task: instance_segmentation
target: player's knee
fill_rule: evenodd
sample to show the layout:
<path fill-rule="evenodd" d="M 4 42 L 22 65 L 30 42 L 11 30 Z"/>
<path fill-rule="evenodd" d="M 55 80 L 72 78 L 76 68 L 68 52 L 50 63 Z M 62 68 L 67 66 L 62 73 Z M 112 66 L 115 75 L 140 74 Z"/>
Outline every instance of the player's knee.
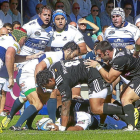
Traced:
<path fill-rule="evenodd" d="M 100 114 L 99 115 L 103 113 L 103 106 L 101 105 L 99 106 L 92 106 L 91 109 L 92 113 L 96 114 Z"/>

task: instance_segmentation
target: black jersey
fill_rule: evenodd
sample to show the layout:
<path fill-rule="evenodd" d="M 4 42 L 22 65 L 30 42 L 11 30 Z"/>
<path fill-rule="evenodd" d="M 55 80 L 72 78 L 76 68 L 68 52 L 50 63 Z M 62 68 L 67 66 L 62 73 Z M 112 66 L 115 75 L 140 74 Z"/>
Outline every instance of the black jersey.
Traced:
<path fill-rule="evenodd" d="M 140 58 L 134 58 L 132 54 L 131 54 L 129 50 L 126 49 L 121 47 L 116 47 L 118 48 L 114 48 L 114 52 L 115 50 L 114 55 L 112 61 L 110 63 L 112 66 L 112 68 L 118 71 L 122 72 L 122 77 L 123 75 L 126 79 L 130 80 L 135 76 L 136 76 L 140 75 Z"/>
<path fill-rule="evenodd" d="M 89 91 L 95 91 L 96 93 L 104 89 L 108 84 L 105 82 L 96 68 L 86 68 L 86 65 L 84 65 L 84 61 L 86 60 L 80 59 L 76 60 L 68 60 L 60 61 L 56 63 L 52 66 L 51 65 L 50 69 L 54 75 L 56 83 L 56 85 L 61 94 L 62 98 L 62 101 L 71 100 L 72 93 L 71 92 L 71 88 L 72 88 L 78 84 L 87 83 L 89 88 Z"/>

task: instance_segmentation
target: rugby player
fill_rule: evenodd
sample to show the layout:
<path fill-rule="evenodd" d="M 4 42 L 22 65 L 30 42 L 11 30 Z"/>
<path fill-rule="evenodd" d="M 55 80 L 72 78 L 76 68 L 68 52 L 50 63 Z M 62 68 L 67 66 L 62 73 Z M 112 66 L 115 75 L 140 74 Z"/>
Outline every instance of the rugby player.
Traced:
<path fill-rule="evenodd" d="M 131 50 L 133 54 L 134 52 L 134 56 L 138 56 L 139 55 L 140 45 L 140 39 L 139 34 L 140 36 L 140 30 L 134 25 L 130 23 L 125 20 L 125 14 L 123 9 L 118 7 L 116 8 L 114 8 L 111 13 L 112 22 L 111 26 L 108 27 L 105 32 L 105 40 L 106 40 L 111 43 L 111 44 L 114 48 L 117 47 L 125 47 L 130 50 Z"/>
<path fill-rule="evenodd" d="M 110 84 L 106 83 L 101 76 L 96 68 L 89 68 L 88 70 L 84 64 L 84 60 L 82 59 L 78 59 L 80 60 L 67 60 L 58 62 L 51 66 L 49 70 L 45 70 L 41 71 L 37 74 L 36 79 L 38 87 L 38 91 L 41 88 L 54 89 L 56 86 L 59 91 L 60 91 L 62 99 L 62 106 L 61 117 L 62 121 L 61 126 L 59 129 L 61 131 L 65 131 L 68 122 L 72 95 L 71 88 L 72 88 L 79 83 L 81 84 L 83 83 L 87 83 L 89 88 L 89 100 L 92 113 L 97 114 L 114 114 L 114 113 L 118 114 L 122 114 L 122 107 L 109 103 L 104 103 L 105 99 L 107 95 L 107 92 L 111 92 L 110 89 Z M 108 68 L 104 63 L 102 63 L 103 67 Z"/>
<path fill-rule="evenodd" d="M 67 127 L 67 131 L 74 131 L 89 130 L 93 130 L 98 128 L 98 124 L 99 116 L 95 115 L 91 113 L 90 108 L 89 100 L 85 99 L 87 100 L 84 99 L 80 96 L 75 96 L 72 100 L 70 110 L 70 115 Z M 61 126 L 61 113 L 62 105 L 60 105 L 57 109 L 56 114 L 57 118 L 57 122 L 56 120 L 55 124 L 50 124 L 52 128 L 53 125 L 55 125 L 55 129 L 51 129 L 51 131 L 57 131 L 59 130 L 59 126 Z"/>
<path fill-rule="evenodd" d="M 136 101 L 140 98 L 140 89 L 139 91 L 140 83 L 140 61 L 139 57 L 138 59 L 133 57 L 130 51 L 122 47 L 119 47 L 113 48 L 109 42 L 105 41 L 103 41 L 98 44 L 96 48 L 97 54 L 100 55 L 103 60 L 109 60 L 110 62 L 111 68 L 109 72 L 106 72 L 104 68 L 96 61 L 92 60 L 87 60 L 89 61 L 84 64 L 89 65 L 88 67 L 93 67 L 97 69 L 105 80 L 106 81 L 110 83 L 111 83 L 117 79 L 120 75 L 124 76 L 127 80 L 130 80 L 129 84 L 127 86 L 121 94 L 121 97 L 120 95 L 122 105 L 126 120 L 124 121 L 128 124 L 128 128 L 124 129 L 127 130 L 135 130 L 134 117 L 134 107 L 132 103 Z"/>
<path fill-rule="evenodd" d="M 46 90 L 41 94 L 37 94 L 36 89 L 34 74 L 36 66 L 40 61 L 44 68 L 47 68 L 54 63 L 58 61 L 67 59 L 71 59 L 75 57 L 80 53 L 80 49 L 78 45 L 76 43 L 72 42 L 68 42 L 63 48 L 63 51 L 51 52 L 46 52 L 44 55 L 37 59 L 33 60 L 30 61 L 23 66 L 21 70 L 20 68 L 18 75 L 17 76 L 17 83 L 18 83 L 22 93 L 26 96 L 29 101 L 31 105 L 27 108 L 26 108 L 24 112 L 16 124 L 16 125 L 9 128 L 16 131 L 21 130 L 21 126 L 27 119 L 26 128 L 31 129 L 32 129 L 31 125 L 34 118 L 40 109 L 41 109 L 48 99 L 50 95 L 51 94 L 44 94 L 44 92 L 48 92 Z M 15 105 L 12 109 L 9 115 L 4 118 L 1 123 L 4 128 L 8 126 L 9 122 L 10 122 L 17 111 L 21 108 L 24 103 L 25 99 L 24 101 L 21 96 L 17 99 L 21 102 L 20 103 L 19 105 L 15 104 Z"/>
<path fill-rule="evenodd" d="M 74 41 L 80 48 L 80 54 L 85 54 L 87 51 L 85 42 L 83 36 L 79 31 L 78 29 L 67 23 L 67 18 L 66 14 L 63 10 L 59 9 L 58 9 L 54 11 L 53 14 L 52 18 L 54 31 L 53 39 L 51 45 L 51 50 L 54 51 L 62 50 L 63 46 L 68 42 L 70 41 Z M 48 102 L 47 103 L 49 117 L 55 122 L 55 115 L 57 102 L 56 99 L 56 92 L 53 92 Z M 80 85 L 79 85 L 72 89 L 74 94 L 79 94 L 80 92 Z"/>

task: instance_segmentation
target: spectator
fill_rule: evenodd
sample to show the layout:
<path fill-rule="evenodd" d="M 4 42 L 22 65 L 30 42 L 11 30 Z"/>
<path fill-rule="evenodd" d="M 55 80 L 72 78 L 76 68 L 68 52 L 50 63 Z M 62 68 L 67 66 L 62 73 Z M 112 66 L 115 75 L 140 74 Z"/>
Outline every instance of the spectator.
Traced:
<path fill-rule="evenodd" d="M 5 2 L 7 1 L 3 2 L 1 5 L 0 16 L 0 28 L 2 28 L 5 22 L 6 23 L 12 23 L 12 19 L 10 15 L 7 13 L 9 9 L 9 2 Z"/>
<path fill-rule="evenodd" d="M 132 7 L 132 10 L 130 15 L 134 18 L 139 14 L 140 14 L 140 7 L 139 9 L 140 5 L 140 1 L 138 0 L 126 0 L 125 3 L 130 3 Z"/>
<path fill-rule="evenodd" d="M 35 19 L 39 18 L 39 11 L 42 6 L 43 8 L 43 5 L 41 4 L 37 4 L 35 8 L 36 10 L 36 15 L 35 15 L 32 17 L 31 17 L 30 21 Z"/>
<path fill-rule="evenodd" d="M 107 0 L 91 0 L 92 5 L 97 5 L 97 6 L 99 9 L 99 13 L 101 13 L 105 11 L 106 3 L 109 1 Z"/>
<path fill-rule="evenodd" d="M 62 9 L 64 12 L 64 3 L 60 1 L 57 1 L 55 4 L 55 10 L 60 9 Z M 68 25 L 71 21 L 70 16 L 67 14 L 66 13 L 67 19 L 67 20 Z"/>
<path fill-rule="evenodd" d="M 47 6 L 47 4 L 46 0 L 27 0 L 27 8 L 25 13 L 26 17 L 26 22 L 28 22 L 32 16 L 33 17 L 35 14 L 36 16 L 36 9 L 35 8 L 37 4 L 41 4 L 45 6 L 46 4 Z"/>
<path fill-rule="evenodd" d="M 83 19 L 79 19 L 78 21 L 78 25 L 79 31 L 83 34 L 85 43 L 86 43 L 88 52 L 92 50 L 94 45 L 94 42 L 93 42 L 91 37 L 93 37 L 91 36 L 99 30 L 99 27 L 97 26 L 93 23 L 89 21 L 86 21 L 88 20 L 81 18 Z M 91 26 L 93 29 L 92 31 L 87 30 L 86 27 L 87 24 Z"/>
<path fill-rule="evenodd" d="M 111 20 L 111 12 L 114 7 L 114 3 L 112 1 L 108 1 L 106 5 L 106 10 L 102 13 L 100 15 L 101 25 L 102 27 L 106 25 L 109 26 L 110 26 L 112 21 Z"/>
<path fill-rule="evenodd" d="M 109 26 L 103 26 L 102 28 L 102 32 L 97 38 L 100 42 L 105 40 L 104 34 L 106 30 Z"/>
<path fill-rule="evenodd" d="M 80 7 L 78 3 L 74 3 L 72 7 L 72 13 L 70 15 L 71 22 L 72 21 L 77 23 L 80 18 L 83 18 L 79 15 Z"/>
<path fill-rule="evenodd" d="M 134 21 L 132 16 L 130 16 L 130 14 L 132 10 L 132 5 L 130 3 L 126 3 L 124 6 L 125 18 L 126 21 L 132 23 L 130 24 L 134 24 Z"/>
<path fill-rule="evenodd" d="M 14 21 L 12 24 L 13 31 L 15 28 L 17 28 L 21 27 L 21 23 L 18 21 Z"/>
<path fill-rule="evenodd" d="M 80 7 L 80 11 L 79 14 L 81 17 L 85 17 L 89 15 L 90 13 L 91 5 L 91 1 L 89 0 L 74 0 L 74 3 L 78 3 Z"/>
<path fill-rule="evenodd" d="M 87 20 L 95 24 L 99 27 L 99 31 L 95 34 L 98 36 L 99 35 L 101 31 L 101 27 L 100 18 L 98 17 L 99 9 L 96 5 L 93 5 L 91 8 L 91 14 L 86 17 Z M 87 25 L 87 29 L 94 29 L 89 25 Z"/>
<path fill-rule="evenodd" d="M 125 0 L 115 0 L 115 7 L 119 7 L 123 8 L 124 6 L 124 4 Z"/>
<path fill-rule="evenodd" d="M 20 13 L 17 9 L 18 4 L 18 0 L 9 0 L 10 8 L 8 12 L 9 16 L 10 14 L 12 18 L 12 22 L 17 21 L 19 21 L 21 24 L 21 17 Z"/>
<path fill-rule="evenodd" d="M 12 29 L 12 24 L 8 23 L 6 23 L 2 26 L 5 27 L 8 31 L 8 33 L 12 33 L 13 27 Z"/>
<path fill-rule="evenodd" d="M 70 15 L 72 7 L 71 9 L 71 5 L 73 4 L 70 4 L 69 0 L 46 0 L 50 2 L 51 6 L 51 8 L 52 6 L 54 10 L 55 8 L 56 1 L 57 2 L 63 2 L 64 6 L 64 9 L 63 9 L 66 13 L 66 14 Z M 61 8 L 60 7 L 60 9 L 61 9 Z"/>

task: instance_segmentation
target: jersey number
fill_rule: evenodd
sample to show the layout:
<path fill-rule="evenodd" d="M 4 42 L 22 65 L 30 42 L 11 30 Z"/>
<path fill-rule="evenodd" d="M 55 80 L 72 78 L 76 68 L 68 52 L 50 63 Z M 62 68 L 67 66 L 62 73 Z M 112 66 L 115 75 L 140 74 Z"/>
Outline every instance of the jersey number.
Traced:
<path fill-rule="evenodd" d="M 79 60 L 78 60 L 75 61 L 67 62 L 65 64 L 66 67 L 76 66 L 81 63 L 80 62 Z"/>

